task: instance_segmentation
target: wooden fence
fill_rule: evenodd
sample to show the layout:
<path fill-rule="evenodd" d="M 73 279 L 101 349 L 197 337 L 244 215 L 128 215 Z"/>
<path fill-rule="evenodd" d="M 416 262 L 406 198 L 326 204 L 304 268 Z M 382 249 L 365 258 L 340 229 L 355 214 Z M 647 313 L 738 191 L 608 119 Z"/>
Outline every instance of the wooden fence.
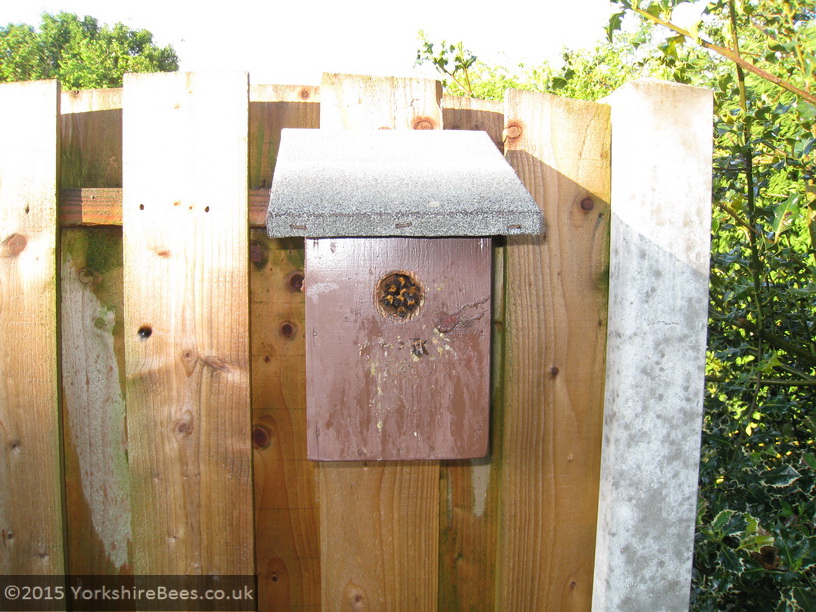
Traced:
<path fill-rule="evenodd" d="M 610 223 L 610 106 L 513 90 L 502 103 L 443 96 L 437 81 L 326 75 L 321 87 L 251 85 L 244 74 L 128 75 L 123 89 L 61 92 L 55 81 L 0 85 L 0 479 L 0 571 L 6 574 L 258 574 L 261 610 L 589 610 L 592 601 L 603 421 Z M 284 128 L 467 129 L 487 131 L 545 212 L 547 236 L 511 238 L 495 247 L 491 455 L 481 461 L 318 463 L 306 461 L 303 240 L 266 238 L 263 226 L 280 131 Z"/>

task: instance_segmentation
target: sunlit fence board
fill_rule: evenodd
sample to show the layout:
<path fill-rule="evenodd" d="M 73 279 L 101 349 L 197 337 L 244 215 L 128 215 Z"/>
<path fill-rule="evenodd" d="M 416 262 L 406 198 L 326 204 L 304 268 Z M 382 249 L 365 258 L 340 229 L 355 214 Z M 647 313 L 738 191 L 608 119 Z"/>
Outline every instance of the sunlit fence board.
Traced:
<path fill-rule="evenodd" d="M 420 462 L 333 462 L 320 464 L 321 562 L 323 609 L 410 610 L 420 612 L 436 609 L 438 581 L 437 569 L 438 545 L 439 461 Z M 342 129 L 439 129 L 442 124 L 440 84 L 434 81 L 342 75 L 324 75 L 321 91 L 321 128 Z"/>
<path fill-rule="evenodd" d="M 55 80 L 0 85 L 0 488 L 0 571 L 4 574 L 60 574 L 64 572 L 58 378 L 57 299 L 57 219 L 59 116 L 59 85 Z"/>
<path fill-rule="evenodd" d="M 544 211 L 547 236 L 508 238 L 505 275 L 506 320 L 501 478 L 497 600 L 508 610 L 587 611 L 591 602 L 603 405 L 610 185 L 610 135 L 609 110 L 605 105 L 530 92 L 509 92 L 505 114 L 506 156 Z"/>
<path fill-rule="evenodd" d="M 252 438 L 254 449 L 255 544 L 260 610 L 317 610 L 320 606 L 320 582 L 319 505 L 316 464 L 307 459 L 305 398 L 306 386 L 303 274 L 304 243 L 302 239 L 269 239 L 265 229 L 252 229 L 250 248 L 250 298 L 252 373 Z M 315 87 L 259 85 L 250 89 L 250 188 L 257 189 L 269 186 L 275 164 L 281 128 L 317 128 L 319 124 L 319 106 Z M 259 211 L 265 225 L 268 196 Z"/>
<path fill-rule="evenodd" d="M 132 572 L 130 490 L 125 429 L 124 374 L 122 227 L 62 227 L 60 242 L 60 289 L 63 445 L 66 513 L 70 518 L 66 532 L 68 571 L 74 575 L 119 574 Z M 85 188 L 90 191 L 116 189 L 121 194 L 122 166 L 122 89 L 63 91 L 61 98 L 61 190 Z"/>
<path fill-rule="evenodd" d="M 245 73 L 169 74 L 126 76 L 123 109 L 123 205 L 125 304 L 124 320 L 129 457 L 133 499 L 134 570 L 138 573 L 194 574 L 205 573 L 248 574 L 254 572 L 250 427 L 247 190 L 248 79 Z"/>

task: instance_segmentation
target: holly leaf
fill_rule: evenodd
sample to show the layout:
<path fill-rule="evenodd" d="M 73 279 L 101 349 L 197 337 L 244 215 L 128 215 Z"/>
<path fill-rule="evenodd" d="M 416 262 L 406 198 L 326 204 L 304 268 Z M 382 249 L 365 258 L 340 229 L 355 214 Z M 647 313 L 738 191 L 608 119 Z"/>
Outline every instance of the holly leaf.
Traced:
<path fill-rule="evenodd" d="M 789 228 L 793 220 L 800 211 L 799 203 L 800 201 L 800 194 L 796 193 L 790 195 L 788 198 L 776 206 L 774 210 L 774 216 L 771 225 L 774 235 L 774 242 L 778 241 L 779 237 L 785 230 Z"/>
<path fill-rule="evenodd" d="M 622 22 L 625 12 L 620 12 L 610 16 L 606 29 L 608 41 L 612 42 L 614 33 L 620 30 Z"/>

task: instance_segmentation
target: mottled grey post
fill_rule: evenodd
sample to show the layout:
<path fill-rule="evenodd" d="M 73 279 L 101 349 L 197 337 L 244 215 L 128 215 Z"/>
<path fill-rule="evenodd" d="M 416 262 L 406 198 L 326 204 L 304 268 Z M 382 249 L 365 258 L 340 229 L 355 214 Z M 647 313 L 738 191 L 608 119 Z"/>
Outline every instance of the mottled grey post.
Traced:
<path fill-rule="evenodd" d="M 612 203 L 609 311 L 605 411 L 593 603 L 594 612 L 640 612 L 688 610 L 696 506 L 703 396 L 708 297 L 712 148 L 712 93 L 707 90 L 651 80 L 640 80 L 622 87 L 606 100 L 612 107 Z"/>

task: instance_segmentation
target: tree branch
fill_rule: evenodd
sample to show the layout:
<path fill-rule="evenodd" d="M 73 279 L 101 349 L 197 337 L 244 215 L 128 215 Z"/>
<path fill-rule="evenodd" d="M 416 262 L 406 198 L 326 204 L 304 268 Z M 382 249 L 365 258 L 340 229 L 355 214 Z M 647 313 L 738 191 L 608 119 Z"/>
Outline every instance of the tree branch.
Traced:
<path fill-rule="evenodd" d="M 816 355 L 785 338 L 767 330 L 760 330 L 757 325 L 746 319 L 732 320 L 725 314 L 711 307 L 710 314 L 719 321 L 758 335 L 775 347 L 785 351 L 802 359 L 812 367 L 816 368 Z"/>
<path fill-rule="evenodd" d="M 706 40 L 701 37 L 692 35 L 689 31 L 637 7 L 632 7 L 636 13 L 656 24 L 661 25 L 680 35 L 684 36 L 696 41 L 699 45 L 716 53 L 732 61 L 744 69 L 798 96 L 816 106 L 816 96 L 758 67 L 741 57 L 731 49 L 716 44 Z"/>

